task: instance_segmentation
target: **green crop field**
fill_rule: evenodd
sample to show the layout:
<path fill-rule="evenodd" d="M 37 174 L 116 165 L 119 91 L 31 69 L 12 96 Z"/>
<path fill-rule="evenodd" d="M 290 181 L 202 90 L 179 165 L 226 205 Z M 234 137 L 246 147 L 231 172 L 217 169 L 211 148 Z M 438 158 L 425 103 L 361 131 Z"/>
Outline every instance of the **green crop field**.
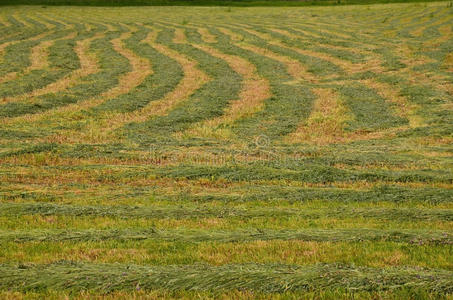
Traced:
<path fill-rule="evenodd" d="M 202 299 L 453 299 L 453 4 L 449 2 L 287 8 L 191 7 L 88 7 L 2 6 L 0 10 L 0 299 L 104 298 L 109 299 L 169 298 Z"/>

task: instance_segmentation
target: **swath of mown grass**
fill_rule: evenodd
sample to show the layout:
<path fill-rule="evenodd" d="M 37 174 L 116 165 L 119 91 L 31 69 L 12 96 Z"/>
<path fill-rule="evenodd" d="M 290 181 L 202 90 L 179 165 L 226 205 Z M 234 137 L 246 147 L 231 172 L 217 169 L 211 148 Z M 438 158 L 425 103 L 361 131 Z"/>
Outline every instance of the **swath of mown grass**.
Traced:
<path fill-rule="evenodd" d="M 30 56 L 31 56 L 30 61 L 30 65 L 22 73 L 28 73 L 33 70 L 38 69 L 45 69 L 48 65 L 46 54 L 47 54 L 47 49 L 52 43 L 52 41 L 44 41 L 37 45 L 32 48 Z M 10 81 L 16 79 L 19 75 L 17 71 L 13 71 L 0 77 L 0 83 L 6 81 Z"/>
<path fill-rule="evenodd" d="M 191 242 L 196 243 L 209 241 L 232 242 L 266 240 L 289 240 L 342 242 L 347 241 L 378 241 L 401 242 L 419 244 L 449 245 L 453 243 L 453 235 L 447 231 L 441 230 L 393 230 L 371 229 L 315 229 L 293 230 L 276 230 L 270 229 L 256 230 L 238 230 L 232 231 L 213 229 L 194 230 L 189 228 L 175 229 L 129 229 L 107 230 L 92 229 L 86 230 L 51 230 L 47 229 L 22 231 L 0 231 L 0 238 L 3 242 L 12 241 L 19 243 L 34 241 L 63 241 L 67 240 L 78 241 L 128 240 L 146 240 Z"/>
<path fill-rule="evenodd" d="M 15 183 L 27 182 L 32 183 L 82 183 L 111 184 L 116 182 L 123 184 L 144 185 L 153 183 L 156 179 L 191 180 L 219 181 L 223 184 L 252 182 L 257 183 L 275 182 L 280 184 L 285 183 L 289 185 L 298 184 L 302 186 L 306 183 L 322 185 L 354 182 L 385 183 L 390 184 L 394 183 L 409 184 L 424 186 L 430 185 L 440 187 L 451 187 L 452 180 L 450 172 L 443 170 L 412 170 L 408 171 L 378 170 L 371 172 L 367 170 L 353 170 L 342 168 L 328 167 L 314 163 L 306 164 L 302 161 L 295 161 L 268 162 L 258 161 L 243 166 L 231 164 L 220 166 L 189 164 L 176 164 L 160 167 L 126 166 L 117 165 L 113 168 L 108 166 L 96 166 L 96 172 L 89 166 L 56 166 L 20 167 L 14 172 L 7 172 L 0 175 L 4 182 Z"/>
<path fill-rule="evenodd" d="M 13 72 L 17 72 L 29 64 L 29 53 L 27 50 L 31 49 L 31 47 L 37 43 L 36 41 L 40 40 L 45 37 L 50 33 L 46 32 L 40 32 L 40 33 L 30 37 L 29 36 L 28 40 L 23 38 L 27 35 L 18 36 L 18 40 L 13 39 L 8 41 L 3 42 L 0 46 L 0 51 L 3 52 L 1 64 L 1 76 L 4 76 L 9 73 Z"/>
<path fill-rule="evenodd" d="M 79 125 L 77 132 L 74 132 L 71 137 L 67 137 L 73 141 L 89 141 L 96 140 L 100 141 L 103 139 L 100 128 L 108 128 L 108 124 L 100 120 L 114 118 L 116 111 L 132 111 L 141 107 L 149 100 L 146 90 L 150 87 L 149 79 L 152 75 L 151 67 L 148 60 L 136 54 L 117 40 L 114 44 L 114 49 L 130 61 L 131 71 L 127 73 L 121 78 L 118 86 L 101 95 L 100 99 L 91 102 L 89 106 L 84 107 L 88 110 L 84 119 L 84 125 Z M 122 38 L 129 44 L 135 45 L 144 39 L 147 35 L 147 31 L 140 31 L 142 32 L 132 31 Z M 134 103 L 129 99 L 137 99 Z M 95 118 L 96 122 L 90 121 Z"/>
<path fill-rule="evenodd" d="M 409 286 L 417 286 L 432 292 L 445 293 L 451 293 L 451 275 L 449 271 L 431 270 L 423 270 L 408 268 L 390 268 L 386 269 L 364 268 L 356 268 L 345 265 L 319 265 L 303 267 L 280 265 L 233 265 L 218 267 L 199 265 L 159 267 L 129 266 L 109 264 L 78 264 L 67 262 L 37 266 L 3 264 L 0 268 L 10 275 L 2 281 L 2 287 L 13 287 L 18 290 L 25 291 L 43 291 L 51 289 L 77 291 L 89 289 L 101 292 L 111 292 L 117 290 L 135 290 L 138 286 L 143 290 L 162 288 L 169 290 L 195 290 L 208 291 L 213 289 L 224 290 L 232 290 L 239 289 L 265 292 L 304 291 L 310 291 L 314 285 L 334 291 L 348 286 L 347 290 L 375 290 L 402 289 Z M 101 270 L 110 270 L 107 274 Z"/>
<path fill-rule="evenodd" d="M 343 140 L 346 135 L 344 131 L 345 123 L 348 119 L 347 110 L 341 102 L 337 94 L 332 89 L 317 89 L 312 91 L 317 95 L 317 100 L 315 101 L 314 108 L 306 122 L 305 122 L 294 132 L 288 136 L 288 141 L 293 142 L 304 142 L 327 143 L 337 142 Z"/>
<path fill-rule="evenodd" d="M 297 52 L 329 61 L 338 66 L 346 70 L 353 72 L 367 66 L 360 66 L 364 61 L 364 56 L 360 53 L 342 49 L 325 47 L 318 45 L 312 42 L 310 43 L 306 43 L 302 42 L 297 39 L 293 39 L 279 32 L 266 29 L 255 25 L 253 31 L 249 29 L 250 33 L 259 34 L 263 37 L 270 35 L 267 39 L 270 40 L 277 38 L 282 41 L 281 45 L 285 44 L 289 46 L 296 46 L 295 48 Z"/>
<path fill-rule="evenodd" d="M 84 77 L 97 72 L 98 71 L 95 59 L 88 52 L 89 46 L 92 41 L 99 38 L 103 36 L 101 33 L 97 33 L 97 34 L 88 38 L 81 40 L 76 41 L 76 45 L 74 46 L 74 50 L 79 60 L 80 64 L 80 68 L 73 71 L 66 76 L 48 85 L 44 88 L 34 91 L 33 91 L 31 96 L 34 97 L 51 93 L 57 93 L 75 85 L 80 78 Z"/>
<path fill-rule="evenodd" d="M 134 38 L 138 39 L 145 34 L 153 38 L 136 46 L 135 43 L 130 43 L 131 48 L 142 56 L 147 58 L 152 62 L 153 74 L 148 77 L 139 85 L 128 93 L 117 98 L 108 100 L 94 109 L 97 125 L 102 127 L 103 125 L 99 120 L 98 114 L 102 114 L 106 111 L 106 119 L 116 119 L 120 122 L 117 125 L 110 121 L 106 126 L 114 129 L 126 124 L 139 121 L 144 121 L 158 111 L 157 106 L 158 104 L 152 103 L 158 100 L 162 108 L 166 105 L 172 106 L 169 102 L 168 97 L 180 97 L 182 92 L 190 94 L 194 92 L 183 90 L 180 86 L 179 90 L 173 91 L 179 83 L 183 84 L 187 87 L 187 82 L 181 83 L 182 78 L 182 69 L 173 58 L 167 56 L 166 53 L 171 52 L 166 47 L 156 43 L 153 41 L 161 34 L 165 34 L 165 32 L 153 33 L 148 33 L 149 29 L 143 28 L 141 33 L 134 34 Z M 176 56 L 179 61 L 183 60 L 184 64 L 189 63 L 177 53 Z M 194 72 L 186 66 L 185 71 Z M 190 83 L 194 83 L 194 79 L 189 77 Z M 111 136 L 103 140 L 111 140 Z M 193 74 L 187 74 L 187 76 L 193 76 Z M 117 112 L 119 112 L 115 115 L 111 115 Z M 99 137 L 95 138 L 99 141 Z M 201 76 L 198 80 L 203 78 Z M 195 70 L 195 74 L 198 74 Z"/>
<path fill-rule="evenodd" d="M 274 207 L 303 209 L 308 208 L 337 208 L 346 206 L 354 208 L 367 208 L 371 207 L 386 208 L 443 208 L 450 209 L 452 196 L 451 189 L 432 186 L 407 185 L 403 186 L 389 185 L 373 185 L 369 183 L 335 183 L 335 187 L 328 185 L 312 185 L 308 184 L 282 187 L 279 182 L 262 183 L 261 185 L 225 184 L 225 182 L 210 182 L 205 180 L 193 181 L 173 181 L 164 180 L 151 182 L 143 185 L 102 185 L 84 184 L 50 185 L 12 184 L 2 188 L 1 200 L 11 202 L 52 202 L 79 205 L 127 205 L 148 206 L 150 201 L 156 205 L 171 206 L 177 203 L 185 206 L 211 204 L 217 207 L 225 205 L 230 206 L 263 207 L 270 208 Z M 117 200 L 112 202 L 111 197 Z"/>
<path fill-rule="evenodd" d="M 250 44 L 245 43 L 241 43 L 241 46 L 243 49 L 251 51 L 263 56 L 267 57 L 285 64 L 288 73 L 294 78 L 296 82 L 300 82 L 304 80 L 307 80 L 311 82 L 316 82 L 318 79 L 306 70 L 308 69 L 298 61 L 289 57 L 281 55 L 271 51 L 267 48 L 263 48 L 254 46 Z M 242 41 L 245 39 L 235 32 L 225 28 L 220 27 L 215 29 L 226 35 L 234 42 Z"/>
<path fill-rule="evenodd" d="M 137 207 L 132 208 L 127 206 L 81 206 L 32 203 L 23 204 L 7 203 L 0 204 L 0 205 L 0 216 L 41 215 L 96 216 L 109 216 L 123 218 L 164 218 L 169 217 L 178 219 L 191 218 L 195 219 L 205 217 L 245 217 L 296 216 L 311 219 L 318 219 L 322 217 L 351 218 L 357 217 L 364 218 L 392 219 L 407 220 L 438 220 L 453 221 L 453 213 L 449 210 L 390 208 L 373 208 L 355 209 L 301 210 L 294 211 L 287 209 L 249 209 L 206 207 Z"/>
<path fill-rule="evenodd" d="M 401 118 L 397 116 L 395 116 L 391 108 L 378 94 L 364 86 L 355 83 L 354 85 L 342 86 L 337 87 L 336 89 L 343 97 L 345 105 L 349 107 L 354 116 L 353 120 L 347 121 L 348 129 L 357 130 L 368 130 L 373 131 L 377 129 L 383 129 L 391 127 L 395 127 L 406 124 L 407 120 Z"/>

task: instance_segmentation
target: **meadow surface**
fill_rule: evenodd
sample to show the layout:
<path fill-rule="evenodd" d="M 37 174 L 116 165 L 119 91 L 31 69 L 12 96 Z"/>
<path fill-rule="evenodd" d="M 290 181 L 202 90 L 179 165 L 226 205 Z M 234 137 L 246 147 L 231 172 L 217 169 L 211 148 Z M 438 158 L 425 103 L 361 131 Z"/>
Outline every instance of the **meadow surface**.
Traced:
<path fill-rule="evenodd" d="M 347 298 L 453 298 L 453 9 L 451 3 L 438 3 L 306 8 L 92 7 L 1 7 L 0 20 L 0 298 L 76 298 L 104 297 L 113 299 L 148 298 L 262 299 Z"/>

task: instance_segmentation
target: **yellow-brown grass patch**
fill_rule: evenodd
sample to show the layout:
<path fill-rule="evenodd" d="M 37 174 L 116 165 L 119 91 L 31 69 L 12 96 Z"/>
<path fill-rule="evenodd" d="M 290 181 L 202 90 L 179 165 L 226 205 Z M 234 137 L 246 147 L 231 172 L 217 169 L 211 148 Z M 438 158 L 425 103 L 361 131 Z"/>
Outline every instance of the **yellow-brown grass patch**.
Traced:
<path fill-rule="evenodd" d="M 444 66 L 449 70 L 447 71 L 453 72 L 453 53 L 449 53 L 446 57 L 444 62 Z"/>
<path fill-rule="evenodd" d="M 308 119 L 301 124 L 297 130 L 289 135 L 286 140 L 292 143 L 304 142 L 318 144 L 326 144 L 344 141 L 347 135 L 344 131 L 344 123 L 350 118 L 347 113 L 347 110 L 340 100 L 338 95 L 331 89 L 316 88 L 312 90 L 317 97 L 312 111 Z"/>
<path fill-rule="evenodd" d="M 174 34 L 173 43 L 187 43 L 186 35 L 185 34 L 185 30 L 181 28 L 175 28 Z"/>
<path fill-rule="evenodd" d="M 208 29 L 201 27 L 200 26 L 197 30 L 201 36 L 202 40 L 207 43 L 216 43 L 217 41 L 216 37 L 209 32 Z"/>

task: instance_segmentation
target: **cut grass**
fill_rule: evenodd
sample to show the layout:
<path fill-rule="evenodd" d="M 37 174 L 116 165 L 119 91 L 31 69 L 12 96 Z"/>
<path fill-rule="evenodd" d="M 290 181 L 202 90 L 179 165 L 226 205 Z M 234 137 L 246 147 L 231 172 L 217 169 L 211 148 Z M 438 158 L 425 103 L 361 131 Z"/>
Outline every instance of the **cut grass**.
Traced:
<path fill-rule="evenodd" d="M 289 8 L 153 7 L 2 7 L 0 14 L 0 227 L 0 298 L 92 298 L 319 299 L 448 299 L 452 294 L 453 197 L 452 146 L 453 103 L 451 26 L 453 15 L 448 3 Z"/>
<path fill-rule="evenodd" d="M 291 230 L 272 230 L 264 229 L 231 231 L 219 230 L 203 230 L 181 229 L 168 230 L 151 228 L 140 230 L 129 230 L 125 229 L 111 230 L 48 230 L 8 231 L 0 232 L 0 240 L 4 242 L 12 242 L 21 243 L 33 241 L 92 241 L 115 240 L 125 241 L 132 240 L 178 241 L 192 243 L 196 243 L 209 241 L 226 242 L 262 241 L 271 240 L 327 241 L 332 242 L 382 241 L 411 243 L 416 244 L 453 245 L 453 235 L 445 231 L 395 230 L 363 229 L 309 229 L 301 231 Z"/>
<path fill-rule="evenodd" d="M 249 209 L 206 207 L 157 207 L 101 206 L 80 206 L 37 203 L 2 203 L 0 206 L 0 216 L 7 216 L 37 215 L 46 216 L 60 215 L 73 216 L 105 216 L 123 218 L 166 218 L 183 219 L 187 218 L 192 219 L 212 217 L 223 218 L 231 217 L 240 218 L 282 216 L 295 216 L 310 219 L 318 219 L 322 217 L 349 218 L 372 218 L 394 220 L 421 220 L 432 221 L 436 220 L 453 221 L 453 213 L 447 209 L 443 209 L 387 208 L 367 208 L 316 210 L 298 210 L 296 211 L 288 209 Z"/>
<path fill-rule="evenodd" d="M 388 268 L 384 269 L 368 268 L 358 268 L 345 265 L 330 264 L 298 267 L 285 265 L 261 265 L 257 264 L 233 265 L 217 267 L 201 265 L 151 267 L 129 265 L 107 264 L 86 264 L 65 262 L 46 265 L 0 265 L 1 274 L 9 274 L 2 278 L 0 287 L 4 289 L 11 287 L 21 291 L 32 291 L 63 290 L 76 292 L 83 290 L 90 290 L 107 293 L 119 290 L 133 291 L 139 289 L 149 290 L 162 289 L 173 291 L 183 290 L 202 291 L 252 290 L 259 292 L 312 291 L 314 285 L 325 290 L 335 291 L 339 290 L 354 291 L 379 291 L 409 289 L 423 289 L 427 291 L 447 294 L 452 292 L 451 272 L 439 270 L 404 268 Z"/>

